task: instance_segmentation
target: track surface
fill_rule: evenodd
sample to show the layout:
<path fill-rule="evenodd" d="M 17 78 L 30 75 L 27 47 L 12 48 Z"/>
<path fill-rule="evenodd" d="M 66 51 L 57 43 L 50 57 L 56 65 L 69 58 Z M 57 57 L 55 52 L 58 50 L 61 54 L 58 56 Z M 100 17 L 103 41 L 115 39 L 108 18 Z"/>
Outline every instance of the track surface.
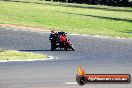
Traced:
<path fill-rule="evenodd" d="M 0 27 L 0 48 L 7 49 L 12 49 L 30 52 L 41 53 L 45 53 L 51 56 L 54 56 L 54 60 L 39 61 L 31 62 L 0 62 L 0 88 L 78 88 L 81 86 L 74 84 L 68 85 L 67 82 L 76 82 L 75 77 L 77 72 L 77 68 L 80 64 L 81 65 L 86 69 L 87 73 L 124 73 L 131 74 L 132 76 L 132 39 L 120 39 L 104 38 L 100 38 L 88 36 L 76 35 L 69 35 L 70 38 L 74 45 L 76 49 L 75 51 L 50 51 L 50 44 L 48 40 L 49 33 L 47 32 L 28 31 L 26 30 L 17 30 L 14 28 L 8 28 Z M 88 84 L 83 86 L 82 88 L 132 88 L 132 83 L 128 84 Z"/>

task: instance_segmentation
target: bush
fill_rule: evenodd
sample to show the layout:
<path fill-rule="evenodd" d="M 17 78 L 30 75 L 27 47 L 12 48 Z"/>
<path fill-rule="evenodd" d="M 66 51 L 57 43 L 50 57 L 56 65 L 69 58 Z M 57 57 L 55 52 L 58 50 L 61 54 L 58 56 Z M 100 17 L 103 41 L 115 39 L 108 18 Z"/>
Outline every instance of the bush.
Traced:
<path fill-rule="evenodd" d="M 128 7 L 132 7 L 132 0 L 55 0 L 52 1 L 58 2 L 63 2 L 72 3 L 76 3 L 83 4 L 83 3 L 87 4 L 91 4 L 95 5 L 99 4 L 102 5 L 115 6 Z M 47 1 L 51 1 L 53 0 L 46 0 Z"/>

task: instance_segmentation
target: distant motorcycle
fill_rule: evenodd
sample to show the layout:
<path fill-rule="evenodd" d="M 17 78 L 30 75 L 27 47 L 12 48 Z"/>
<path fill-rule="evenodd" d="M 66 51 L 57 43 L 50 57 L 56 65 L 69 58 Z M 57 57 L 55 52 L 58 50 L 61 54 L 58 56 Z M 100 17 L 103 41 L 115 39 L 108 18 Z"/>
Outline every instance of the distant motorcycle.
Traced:
<path fill-rule="evenodd" d="M 50 43 L 51 41 L 51 49 L 53 52 L 56 48 L 60 48 L 60 49 L 64 48 L 64 50 L 73 50 L 74 52 L 75 48 L 74 49 L 73 45 L 70 41 L 70 39 L 68 39 L 65 32 L 58 32 L 55 36 L 54 38 L 56 39 L 51 39 Z"/>

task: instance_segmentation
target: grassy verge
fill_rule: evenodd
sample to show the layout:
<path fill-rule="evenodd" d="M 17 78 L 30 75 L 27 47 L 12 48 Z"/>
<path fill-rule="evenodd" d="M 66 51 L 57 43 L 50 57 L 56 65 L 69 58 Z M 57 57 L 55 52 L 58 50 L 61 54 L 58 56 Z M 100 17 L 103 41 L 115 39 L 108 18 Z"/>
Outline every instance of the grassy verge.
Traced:
<path fill-rule="evenodd" d="M 132 38 L 132 8 L 115 7 L 105 6 L 86 5 L 74 4 L 57 3 L 53 2 L 47 2 L 39 0 L 24 0 L 22 1 L 17 2 L 9 1 L 0 1 L 0 24 L 14 24 L 18 25 L 29 26 L 39 28 L 55 29 L 56 30 L 82 34 L 97 35 L 105 36 L 120 37 Z"/>
<path fill-rule="evenodd" d="M 30 60 L 45 60 L 43 59 L 47 58 L 47 56 L 42 54 L 36 54 L 29 52 L 22 52 L 10 50 L 0 50 L 0 61 L 3 60 L 8 60 L 6 61 L 10 60 L 8 61 L 13 60 L 25 60 L 23 61 Z"/>

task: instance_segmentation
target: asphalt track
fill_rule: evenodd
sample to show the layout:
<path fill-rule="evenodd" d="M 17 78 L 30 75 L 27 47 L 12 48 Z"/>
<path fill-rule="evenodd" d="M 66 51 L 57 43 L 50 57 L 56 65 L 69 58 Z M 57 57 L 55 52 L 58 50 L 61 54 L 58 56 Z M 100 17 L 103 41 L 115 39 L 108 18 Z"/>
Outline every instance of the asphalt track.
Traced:
<path fill-rule="evenodd" d="M 124 74 L 126 73 L 132 75 L 132 39 L 120 39 L 104 38 L 100 38 L 91 36 L 73 35 L 68 35 L 71 40 L 73 43 L 76 49 L 75 51 L 59 51 L 61 50 L 54 51 L 50 51 L 50 43 L 48 40 L 49 33 L 47 32 L 30 31 L 25 29 L 26 30 L 18 30 L 14 28 L 10 28 L 0 27 L 0 48 L 7 49 L 11 49 L 29 52 L 40 53 L 45 53 L 50 56 L 52 56 L 55 58 L 52 60 L 39 61 L 23 62 L 0 62 L 0 88 L 132 88 L 132 83 L 128 84 L 87 84 L 83 86 L 80 86 L 75 83 L 76 82 L 75 77 L 77 72 L 77 68 L 80 64 L 81 65 L 85 68 L 87 73 L 114 73 L 119 74 L 123 73 Z"/>

